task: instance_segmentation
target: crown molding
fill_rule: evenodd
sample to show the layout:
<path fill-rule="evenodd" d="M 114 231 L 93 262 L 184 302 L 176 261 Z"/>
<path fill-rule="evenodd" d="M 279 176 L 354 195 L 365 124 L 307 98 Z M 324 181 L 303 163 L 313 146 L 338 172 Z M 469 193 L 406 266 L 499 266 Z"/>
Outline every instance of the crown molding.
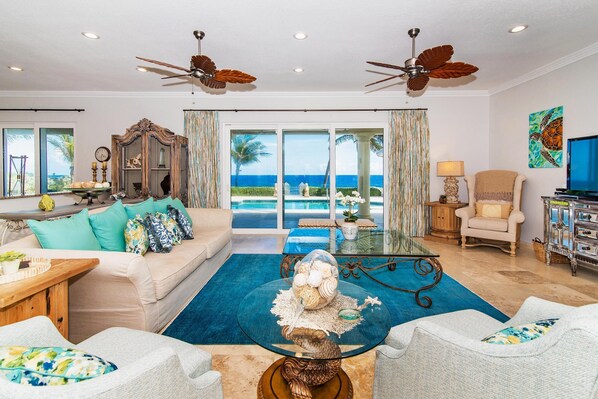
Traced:
<path fill-rule="evenodd" d="M 361 99 L 368 98 L 415 99 L 429 97 L 487 97 L 489 94 L 487 90 L 428 90 L 420 96 L 412 97 L 403 92 L 376 92 L 372 93 L 356 92 L 243 92 L 228 92 L 224 94 L 219 94 L 180 92 L 129 92 L 107 91 L 0 91 L 0 98 L 142 98 L 165 99 L 219 99 L 248 98 L 300 98 L 304 99 L 315 98 L 357 98 Z"/>
<path fill-rule="evenodd" d="M 507 90 L 542 76 L 576 62 L 598 53 L 598 42 L 593 44 L 556 60 L 550 63 L 529 72 L 501 85 L 489 90 L 489 95 L 493 95 Z"/>

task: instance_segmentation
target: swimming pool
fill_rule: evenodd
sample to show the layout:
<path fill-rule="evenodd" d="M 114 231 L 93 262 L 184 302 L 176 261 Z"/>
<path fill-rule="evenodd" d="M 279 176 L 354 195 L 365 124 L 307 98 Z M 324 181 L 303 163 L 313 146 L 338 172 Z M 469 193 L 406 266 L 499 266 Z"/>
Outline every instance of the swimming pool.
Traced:
<path fill-rule="evenodd" d="M 250 200 L 245 199 L 237 201 L 231 201 L 231 209 L 236 210 L 276 210 L 277 201 L 275 199 L 269 200 L 260 199 L 258 200 Z M 286 200 L 284 203 L 284 210 L 329 210 L 329 200 Z M 370 209 L 373 210 L 378 210 L 382 211 L 383 203 L 379 201 L 372 201 Z M 337 206 L 338 209 L 344 209 L 344 207 Z"/>

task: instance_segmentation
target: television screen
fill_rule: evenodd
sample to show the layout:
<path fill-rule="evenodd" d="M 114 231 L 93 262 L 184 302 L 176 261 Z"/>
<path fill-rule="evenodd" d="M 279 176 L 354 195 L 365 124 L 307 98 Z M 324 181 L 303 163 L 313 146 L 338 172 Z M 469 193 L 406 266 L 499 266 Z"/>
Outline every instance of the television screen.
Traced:
<path fill-rule="evenodd" d="M 598 136 L 593 136 L 589 137 L 584 137 L 568 140 L 568 158 L 567 181 L 567 189 L 573 191 L 580 191 L 598 193 Z"/>

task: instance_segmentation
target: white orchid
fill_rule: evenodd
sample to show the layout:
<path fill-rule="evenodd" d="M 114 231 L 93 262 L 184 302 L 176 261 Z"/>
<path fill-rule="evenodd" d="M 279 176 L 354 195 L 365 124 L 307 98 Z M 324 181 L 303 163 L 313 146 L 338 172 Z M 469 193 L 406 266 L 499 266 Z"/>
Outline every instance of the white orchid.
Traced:
<path fill-rule="evenodd" d="M 354 222 L 358 219 L 357 212 L 353 212 L 353 206 L 358 204 L 365 203 L 365 199 L 363 199 L 358 191 L 352 191 L 351 195 L 345 195 L 340 191 L 336 193 L 335 198 L 340 201 L 343 206 L 348 206 L 348 210 L 343 211 L 343 215 L 346 217 L 344 221 L 350 222 Z"/>

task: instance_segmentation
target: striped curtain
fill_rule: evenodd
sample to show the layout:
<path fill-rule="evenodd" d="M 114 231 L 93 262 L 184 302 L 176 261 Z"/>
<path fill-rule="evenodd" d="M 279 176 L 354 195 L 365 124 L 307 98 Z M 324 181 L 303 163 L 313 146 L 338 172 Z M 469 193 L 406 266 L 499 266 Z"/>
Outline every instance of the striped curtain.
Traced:
<path fill-rule="evenodd" d="M 424 236 L 426 228 L 426 213 L 425 204 L 429 199 L 429 180 L 430 172 L 429 149 L 429 128 L 426 110 L 406 110 L 404 111 L 391 111 L 389 117 L 390 130 L 389 139 L 389 218 L 390 228 L 409 236 Z"/>
<path fill-rule="evenodd" d="M 213 111 L 184 111 L 184 135 L 188 138 L 189 152 L 189 207 L 220 208 L 220 164 L 219 160 L 220 150 L 219 144 L 220 138 L 218 126 L 218 113 Z"/>

